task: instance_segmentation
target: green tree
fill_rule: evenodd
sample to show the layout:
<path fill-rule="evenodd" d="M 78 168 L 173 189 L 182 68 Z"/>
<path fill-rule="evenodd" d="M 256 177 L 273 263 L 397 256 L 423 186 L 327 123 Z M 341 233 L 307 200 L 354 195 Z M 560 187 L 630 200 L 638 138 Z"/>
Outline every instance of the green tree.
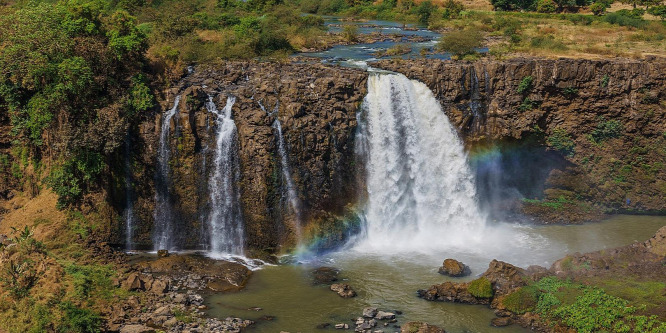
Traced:
<path fill-rule="evenodd" d="M 416 13 L 418 17 L 419 22 L 422 24 L 427 26 L 432 15 L 436 8 L 435 7 L 430 0 L 426 0 L 416 7 Z"/>
<path fill-rule="evenodd" d="M 661 18 L 662 22 L 664 20 L 666 20 L 666 5 L 658 5 L 656 6 L 651 7 L 646 11 L 650 14 Z"/>
<path fill-rule="evenodd" d="M 133 115 L 152 107 L 152 94 L 146 84 L 132 79 L 144 66 L 144 55 L 147 45 L 145 37 L 136 27 L 135 19 L 124 10 L 113 11 L 107 16 L 102 2 L 83 2 L 31 3 L 0 20 L 0 95 L 11 117 L 12 130 L 17 144 L 30 147 L 35 159 L 47 152 L 64 167 L 53 169 L 51 178 L 61 180 L 49 182 L 62 196 L 62 204 L 69 204 L 95 183 L 108 155 L 120 146 Z M 91 157 L 95 156 L 95 167 L 89 171 Z"/>

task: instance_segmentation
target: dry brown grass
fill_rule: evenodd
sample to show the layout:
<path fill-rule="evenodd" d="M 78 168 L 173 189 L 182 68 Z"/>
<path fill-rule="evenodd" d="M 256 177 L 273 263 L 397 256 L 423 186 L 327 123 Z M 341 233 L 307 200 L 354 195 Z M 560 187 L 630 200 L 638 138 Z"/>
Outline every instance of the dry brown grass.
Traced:
<path fill-rule="evenodd" d="M 12 227 L 18 229 L 22 229 L 26 227 L 34 228 L 34 235 L 36 239 L 42 241 L 55 239 L 57 235 L 62 232 L 62 228 L 66 228 L 66 215 L 61 211 L 56 208 L 57 199 L 57 195 L 50 190 L 44 189 L 40 194 L 33 198 L 29 198 L 23 195 L 20 195 L 2 204 L 8 212 L 0 218 L 0 234 L 11 235 L 12 231 Z"/>

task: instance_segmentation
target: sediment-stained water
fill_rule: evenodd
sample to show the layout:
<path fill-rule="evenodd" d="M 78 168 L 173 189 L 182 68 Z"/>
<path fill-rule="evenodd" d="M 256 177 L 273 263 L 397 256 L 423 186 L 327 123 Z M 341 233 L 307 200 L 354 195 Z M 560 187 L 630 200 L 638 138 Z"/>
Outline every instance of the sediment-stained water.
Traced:
<path fill-rule="evenodd" d="M 521 327 L 493 328 L 488 324 L 495 314 L 486 306 L 424 301 L 416 296 L 416 291 L 434 284 L 454 279 L 437 274 L 437 270 L 445 258 L 451 257 L 461 260 L 471 267 L 472 275 L 459 281 L 469 280 L 484 272 L 490 260 L 497 258 L 524 267 L 534 264 L 548 266 L 568 253 L 585 252 L 626 245 L 636 241 L 644 241 L 653 235 L 655 231 L 666 224 L 666 217 L 620 215 L 603 222 L 568 226 L 512 226 L 523 236 L 512 240 L 513 244 L 500 244 L 515 250 L 502 253 L 481 250 L 475 253 L 433 252 L 429 254 L 410 252 L 399 254 L 369 254 L 350 249 L 295 264 L 270 266 L 254 272 L 246 289 L 238 293 L 208 295 L 206 302 L 209 308 L 208 313 L 217 317 L 236 316 L 257 321 L 250 332 L 317 332 L 316 326 L 323 323 L 347 323 L 353 327 L 351 319 L 361 315 L 363 307 L 372 306 L 382 309 L 402 311 L 397 324 L 415 320 L 424 321 L 445 328 L 447 332 L 525 332 Z M 343 299 L 323 285 L 314 285 L 310 272 L 319 266 L 331 266 L 341 269 L 340 276 L 358 292 L 358 296 L 350 299 Z M 526 236 L 542 241 L 522 244 Z M 399 330 L 389 325 L 384 332 L 393 332 Z M 261 311 L 248 310 L 253 307 L 261 307 Z"/>

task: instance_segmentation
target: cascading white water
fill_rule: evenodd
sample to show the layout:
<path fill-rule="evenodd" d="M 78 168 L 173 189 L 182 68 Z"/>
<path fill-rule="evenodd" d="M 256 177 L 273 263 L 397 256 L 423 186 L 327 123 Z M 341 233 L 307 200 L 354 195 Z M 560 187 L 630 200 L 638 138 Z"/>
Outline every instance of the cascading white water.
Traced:
<path fill-rule="evenodd" d="M 124 162 L 125 184 L 126 197 L 125 204 L 125 214 L 126 234 L 125 247 L 127 251 L 133 250 L 133 235 L 134 223 L 133 194 L 134 193 L 133 189 L 131 171 L 130 140 L 129 135 L 125 141 Z"/>
<path fill-rule="evenodd" d="M 366 162 L 368 199 L 365 211 L 365 237 L 355 247 L 362 251 L 425 251 L 429 249 L 456 248 L 468 247 L 469 243 L 481 241 L 481 233 L 485 226 L 485 216 L 480 212 L 476 199 L 474 179 L 469 167 L 462 143 L 431 91 L 422 83 L 411 80 L 400 74 L 385 74 L 371 73 L 368 82 L 368 93 L 363 103 L 359 140 L 357 151 Z"/>
<path fill-rule="evenodd" d="M 209 182 L 211 210 L 208 223 L 210 235 L 210 251 L 212 256 L 242 255 L 244 250 L 244 229 L 240 204 L 240 195 L 236 185 L 239 175 L 237 164 L 236 135 L 236 126 L 232 117 L 232 107 L 235 102 L 235 97 L 231 96 L 227 98 L 226 105 L 222 110 L 218 110 L 211 96 L 205 106 L 207 110 L 217 115 L 216 125 L 217 131 L 214 165 L 214 171 Z"/>
<path fill-rule="evenodd" d="M 173 106 L 165 115 L 161 125 L 160 137 L 157 158 L 157 162 L 155 182 L 156 191 L 155 200 L 154 220 L 153 245 L 155 250 L 159 250 L 164 249 L 169 250 L 173 250 L 172 237 L 174 227 L 173 225 L 172 206 L 171 208 L 169 183 L 170 171 L 169 163 L 170 155 L 169 139 L 171 119 L 177 114 L 181 96 L 177 95 Z"/>

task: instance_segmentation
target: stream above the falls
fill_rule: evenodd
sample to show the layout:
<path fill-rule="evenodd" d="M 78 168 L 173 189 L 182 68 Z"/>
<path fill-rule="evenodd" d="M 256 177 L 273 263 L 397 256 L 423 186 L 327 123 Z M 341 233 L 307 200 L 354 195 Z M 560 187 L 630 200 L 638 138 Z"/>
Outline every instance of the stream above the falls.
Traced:
<path fill-rule="evenodd" d="M 444 281 L 468 281 L 483 273 L 492 259 L 502 260 L 523 267 L 536 264 L 548 267 L 556 260 L 574 252 L 587 252 L 627 245 L 636 241 L 644 241 L 653 235 L 655 231 L 666 224 L 666 216 L 637 216 L 619 215 L 602 222 L 568 226 L 556 225 L 537 226 L 505 224 L 506 230 L 512 230 L 521 236 L 513 240 L 511 244 L 499 244 L 515 249 L 497 254 L 493 249 L 474 253 L 449 251 L 445 252 L 389 254 L 362 252 L 354 248 L 307 259 L 297 259 L 298 263 L 268 266 L 254 272 L 245 290 L 230 294 L 210 294 L 206 296 L 207 313 L 220 318 L 231 316 L 257 321 L 248 331 L 255 332 L 315 332 L 318 324 L 329 323 L 333 326 L 338 323 L 348 323 L 353 328 L 352 319 L 359 317 L 364 307 L 371 306 L 384 310 L 398 310 L 404 313 L 398 316 L 398 325 L 411 321 L 423 321 L 442 327 L 448 332 L 524 332 L 525 330 L 515 325 L 504 328 L 493 328 L 488 324 L 495 314 L 486 306 L 426 301 L 417 297 L 416 291 Z M 350 284 L 358 294 L 356 298 L 344 299 L 328 289 L 328 285 L 315 285 L 310 272 L 320 266 L 328 266 L 340 269 L 341 282 Z M 456 279 L 443 276 L 436 272 L 445 258 L 455 258 L 470 266 L 472 274 L 466 278 Z M 400 331 L 391 325 L 387 327 L 376 327 L 387 332 Z"/>
<path fill-rule="evenodd" d="M 378 20 L 352 21 L 345 21 L 343 17 L 324 16 L 325 25 L 330 33 L 342 33 L 344 25 L 351 25 L 356 26 L 358 35 L 369 35 L 374 34 L 377 38 L 372 42 L 360 43 L 348 45 L 336 45 L 326 50 L 315 52 L 305 52 L 296 55 L 322 59 L 322 63 L 330 63 L 353 67 L 361 67 L 366 66 L 358 62 L 370 62 L 385 58 L 391 58 L 412 59 L 417 58 L 440 59 L 446 60 L 452 58 L 449 53 L 434 52 L 434 48 L 442 34 L 411 24 L 403 24 L 398 22 Z M 381 53 L 397 46 L 401 46 L 406 49 L 400 54 L 389 56 Z M 488 48 L 479 48 L 477 52 L 487 52 Z"/>

